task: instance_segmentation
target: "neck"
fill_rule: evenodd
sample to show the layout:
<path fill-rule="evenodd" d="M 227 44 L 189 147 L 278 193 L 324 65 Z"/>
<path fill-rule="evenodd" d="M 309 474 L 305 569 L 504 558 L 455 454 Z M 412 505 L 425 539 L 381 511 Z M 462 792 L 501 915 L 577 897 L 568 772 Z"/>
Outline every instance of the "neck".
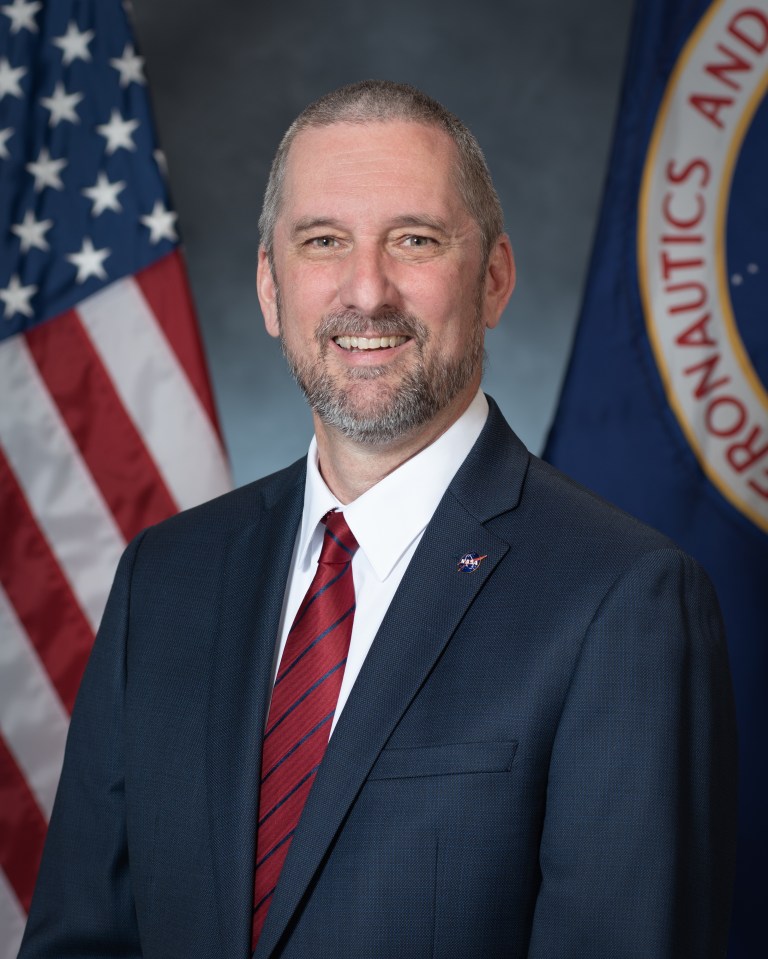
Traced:
<path fill-rule="evenodd" d="M 350 503 L 404 463 L 430 445 L 452 426 L 467 409 L 475 395 L 475 391 L 461 397 L 422 427 L 387 443 L 377 444 L 362 444 L 325 425 L 317 416 L 313 414 L 321 475 L 331 491 L 342 504 Z"/>

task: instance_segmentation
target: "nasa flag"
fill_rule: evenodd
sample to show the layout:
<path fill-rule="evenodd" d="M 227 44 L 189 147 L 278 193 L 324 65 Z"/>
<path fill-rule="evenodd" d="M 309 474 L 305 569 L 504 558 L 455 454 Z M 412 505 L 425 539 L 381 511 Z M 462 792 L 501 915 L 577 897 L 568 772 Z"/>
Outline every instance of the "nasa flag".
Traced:
<path fill-rule="evenodd" d="M 768 0 L 645 0 L 637 5 L 619 117 L 602 210 L 578 331 L 558 410 L 544 457 L 577 479 L 672 537 L 704 565 L 716 585 L 727 625 L 740 735 L 740 835 L 730 957 L 740 959 L 755 955 L 756 943 L 763 941 L 768 887 L 768 540 L 768 192 Z"/>

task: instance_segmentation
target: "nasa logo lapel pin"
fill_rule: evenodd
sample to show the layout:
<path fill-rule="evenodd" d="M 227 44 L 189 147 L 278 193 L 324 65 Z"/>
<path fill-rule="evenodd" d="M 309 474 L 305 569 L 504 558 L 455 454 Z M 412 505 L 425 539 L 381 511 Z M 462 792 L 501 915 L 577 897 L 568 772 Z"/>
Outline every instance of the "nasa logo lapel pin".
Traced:
<path fill-rule="evenodd" d="M 488 555 L 480 555 L 475 552 L 468 552 L 460 558 L 457 568 L 458 572 L 472 573 L 476 571 L 481 563 Z"/>

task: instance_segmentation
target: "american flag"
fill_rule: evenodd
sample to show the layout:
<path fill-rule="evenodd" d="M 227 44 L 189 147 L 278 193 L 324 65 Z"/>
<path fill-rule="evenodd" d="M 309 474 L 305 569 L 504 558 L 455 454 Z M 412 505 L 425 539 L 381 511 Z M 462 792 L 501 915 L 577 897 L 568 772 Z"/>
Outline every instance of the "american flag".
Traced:
<path fill-rule="evenodd" d="M 145 526 L 227 490 L 229 479 L 178 243 L 176 217 L 170 206 L 162 156 L 156 148 L 143 66 L 131 35 L 125 5 L 115 0 L 10 0 L 0 3 L 0 959 L 17 955 L 61 766 L 69 716 L 117 562 L 126 542 Z"/>

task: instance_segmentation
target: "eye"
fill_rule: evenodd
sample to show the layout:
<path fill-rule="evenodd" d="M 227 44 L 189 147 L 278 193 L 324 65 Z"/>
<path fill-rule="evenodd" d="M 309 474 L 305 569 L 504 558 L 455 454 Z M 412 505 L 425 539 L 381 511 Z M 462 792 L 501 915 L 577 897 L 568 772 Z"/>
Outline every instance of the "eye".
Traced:
<path fill-rule="evenodd" d="M 436 245 L 437 241 L 431 237 L 420 235 L 409 235 L 404 238 L 403 243 L 406 247 L 414 249 L 423 248 L 430 246 Z"/>
<path fill-rule="evenodd" d="M 324 236 L 313 237 L 307 241 L 307 245 L 316 249 L 333 249 L 339 245 L 339 240 L 333 236 L 324 235 Z"/>

